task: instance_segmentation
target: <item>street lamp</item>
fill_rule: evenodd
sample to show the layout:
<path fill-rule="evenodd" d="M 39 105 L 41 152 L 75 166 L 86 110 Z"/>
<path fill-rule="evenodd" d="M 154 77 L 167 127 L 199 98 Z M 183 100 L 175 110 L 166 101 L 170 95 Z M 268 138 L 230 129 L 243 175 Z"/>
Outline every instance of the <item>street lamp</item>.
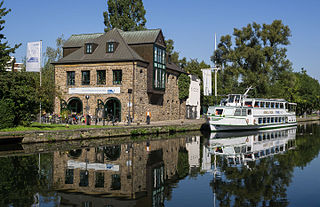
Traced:
<path fill-rule="evenodd" d="M 87 95 L 85 97 L 87 101 L 86 112 L 87 116 L 86 114 L 86 123 L 88 126 L 90 121 L 89 118 L 90 120 L 89 112 L 89 108 L 88 101 L 90 97 L 91 96 Z"/>
<path fill-rule="evenodd" d="M 128 109 L 129 107 L 128 112 L 128 125 L 132 124 L 131 123 L 131 116 L 130 111 L 131 103 L 130 99 L 131 100 L 132 89 L 128 89 L 129 98 Z"/>

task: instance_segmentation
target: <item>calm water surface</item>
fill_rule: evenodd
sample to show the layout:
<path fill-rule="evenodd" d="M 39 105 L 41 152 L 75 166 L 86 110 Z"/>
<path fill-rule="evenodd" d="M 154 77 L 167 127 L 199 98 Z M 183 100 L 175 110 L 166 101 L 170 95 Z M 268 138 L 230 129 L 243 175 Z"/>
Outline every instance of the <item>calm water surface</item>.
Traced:
<path fill-rule="evenodd" d="M 110 207 L 115 206 L 291 206 L 320 206 L 320 161 L 319 157 L 320 147 L 320 126 L 319 122 L 303 124 L 293 128 L 256 132 L 218 133 L 204 134 L 198 133 L 180 134 L 158 137 L 144 137 L 109 139 L 89 141 L 65 142 L 50 144 L 1 146 L 0 153 L 0 206 L 81 206 L 85 207 L 98 206 Z"/>

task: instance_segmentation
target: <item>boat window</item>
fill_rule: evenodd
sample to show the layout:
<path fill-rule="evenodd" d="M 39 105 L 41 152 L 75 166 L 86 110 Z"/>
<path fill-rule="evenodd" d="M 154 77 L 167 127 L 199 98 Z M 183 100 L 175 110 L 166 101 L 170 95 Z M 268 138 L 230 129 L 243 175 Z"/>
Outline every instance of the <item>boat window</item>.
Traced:
<path fill-rule="evenodd" d="M 276 103 L 276 108 L 279 108 L 279 103 Z"/>
<path fill-rule="evenodd" d="M 270 123 L 270 117 L 267 118 L 267 123 Z"/>
<path fill-rule="evenodd" d="M 284 104 L 282 103 L 280 103 L 280 108 L 283 109 L 284 108 Z"/>
<path fill-rule="evenodd" d="M 251 109 L 248 109 L 247 113 L 248 111 L 248 115 L 252 115 L 252 113 Z"/>
<path fill-rule="evenodd" d="M 245 116 L 247 115 L 246 109 L 242 109 L 242 114 L 240 115 Z"/>
<path fill-rule="evenodd" d="M 280 146 L 280 151 L 283 151 L 284 149 L 283 145 Z"/>
<path fill-rule="evenodd" d="M 259 153 L 258 152 L 254 154 L 255 158 L 259 158 Z"/>
<path fill-rule="evenodd" d="M 225 106 L 227 102 L 227 99 L 222 99 L 220 103 L 222 106 Z"/>
<path fill-rule="evenodd" d="M 285 122 L 285 118 L 283 116 L 282 118 L 282 122 L 284 123 Z"/>
<path fill-rule="evenodd" d="M 259 107 L 260 103 L 261 102 L 257 102 L 256 100 L 254 107 Z"/>
<path fill-rule="evenodd" d="M 240 95 L 236 95 L 235 100 L 236 103 L 239 103 L 240 101 Z"/>
<path fill-rule="evenodd" d="M 274 123 L 274 117 L 271 117 L 271 123 Z"/>
<path fill-rule="evenodd" d="M 275 104 L 274 102 L 271 102 L 271 108 L 274 108 Z"/>
<path fill-rule="evenodd" d="M 270 149 L 267 149 L 266 151 L 266 155 L 269 155 L 270 153 Z"/>
<path fill-rule="evenodd" d="M 229 101 L 229 103 L 233 103 L 234 101 L 235 96 L 233 95 L 229 95 L 228 103 Z"/>
<path fill-rule="evenodd" d="M 223 151 L 221 147 L 217 147 L 216 150 L 216 152 L 223 153 Z"/>
<path fill-rule="evenodd" d="M 245 105 L 249 107 L 252 107 L 252 101 L 245 101 Z"/>
<path fill-rule="evenodd" d="M 287 112 L 289 108 L 288 107 L 288 103 L 285 103 L 285 108 Z"/>
<path fill-rule="evenodd" d="M 241 149 L 241 153 L 245 153 L 246 151 L 246 146 L 242 146 Z"/>
<path fill-rule="evenodd" d="M 268 132 L 267 137 L 267 139 L 270 140 L 270 134 Z"/>
<path fill-rule="evenodd" d="M 258 137 L 258 141 L 262 141 L 262 136 L 261 133 Z"/>
<path fill-rule="evenodd" d="M 260 107 L 265 107 L 265 102 L 261 102 L 260 105 Z"/>
<path fill-rule="evenodd" d="M 240 153 L 240 147 L 234 147 L 235 154 L 236 153 Z"/>
<path fill-rule="evenodd" d="M 258 121 L 259 124 L 262 124 L 262 118 L 259 118 Z"/>
<path fill-rule="evenodd" d="M 275 123 L 279 122 L 278 121 L 278 117 L 275 117 Z"/>
<path fill-rule="evenodd" d="M 240 109 L 236 109 L 235 112 L 234 116 L 235 115 L 236 116 L 240 116 L 241 114 L 241 110 Z"/>
<path fill-rule="evenodd" d="M 263 123 L 266 123 L 266 118 L 264 116 L 263 121 Z"/>
<path fill-rule="evenodd" d="M 215 114 L 218 115 L 222 115 L 223 111 L 223 109 L 216 109 L 216 110 Z"/>
<path fill-rule="evenodd" d="M 266 102 L 266 108 L 270 108 L 270 102 Z"/>

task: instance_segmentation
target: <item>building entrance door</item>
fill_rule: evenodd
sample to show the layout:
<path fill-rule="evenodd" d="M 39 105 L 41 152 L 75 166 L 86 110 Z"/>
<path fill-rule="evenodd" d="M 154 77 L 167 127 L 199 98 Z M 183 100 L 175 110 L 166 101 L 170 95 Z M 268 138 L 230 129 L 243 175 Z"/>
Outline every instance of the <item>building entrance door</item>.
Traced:
<path fill-rule="evenodd" d="M 82 101 L 78 98 L 71 98 L 68 103 L 67 107 L 71 112 L 72 113 L 82 114 L 83 108 Z"/>
<path fill-rule="evenodd" d="M 105 115 L 107 120 L 116 122 L 120 122 L 121 120 L 121 105 L 120 101 L 116 98 L 112 98 L 108 99 L 104 106 L 105 108 Z"/>

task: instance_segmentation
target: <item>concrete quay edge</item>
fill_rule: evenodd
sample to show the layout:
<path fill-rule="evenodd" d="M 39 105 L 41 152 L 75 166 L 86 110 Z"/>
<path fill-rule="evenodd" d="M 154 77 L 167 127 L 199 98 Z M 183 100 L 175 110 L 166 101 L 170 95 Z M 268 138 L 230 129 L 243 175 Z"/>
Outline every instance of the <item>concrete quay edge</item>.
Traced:
<path fill-rule="evenodd" d="M 179 120 L 171 120 L 167 121 L 151 122 L 151 125 L 141 124 L 139 125 L 135 124 L 129 125 L 131 126 L 120 125 L 116 127 L 96 128 L 70 129 L 63 130 L 49 131 L 36 131 L 14 132 L 0 132 L 0 139 L 2 137 L 9 140 L 10 136 L 13 139 L 18 140 L 20 139 L 22 144 L 40 143 L 49 142 L 82 140 L 91 139 L 106 138 L 128 136 L 136 136 L 154 134 L 159 134 L 168 133 L 170 134 L 178 132 L 195 131 L 199 131 L 205 123 L 205 119 L 194 120 L 183 119 Z"/>

